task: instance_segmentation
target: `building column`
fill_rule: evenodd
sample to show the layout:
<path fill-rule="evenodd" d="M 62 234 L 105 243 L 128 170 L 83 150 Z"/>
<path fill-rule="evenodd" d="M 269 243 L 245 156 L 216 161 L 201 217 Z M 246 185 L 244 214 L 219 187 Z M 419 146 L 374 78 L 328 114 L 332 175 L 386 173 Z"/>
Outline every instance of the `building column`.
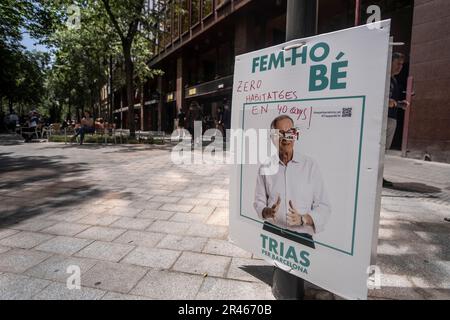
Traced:
<path fill-rule="evenodd" d="M 144 84 L 141 84 L 140 89 L 140 130 L 143 131 L 144 131 L 144 109 L 145 105 L 144 96 Z"/>
<path fill-rule="evenodd" d="M 158 80 L 157 89 L 160 95 L 158 103 L 158 131 L 161 131 L 162 129 L 162 115 L 164 104 L 163 82 L 163 78 L 162 76 L 158 76 Z"/>
<path fill-rule="evenodd" d="M 183 59 L 180 55 L 177 59 L 176 90 L 176 101 L 177 115 L 183 109 L 184 99 L 184 80 L 183 63 Z"/>
<path fill-rule="evenodd" d="M 253 16 L 246 16 L 240 15 L 237 20 L 235 27 L 235 35 L 234 39 L 235 47 L 235 56 L 243 54 L 251 51 L 254 49 L 255 37 L 251 35 L 254 29 L 255 19 Z"/>

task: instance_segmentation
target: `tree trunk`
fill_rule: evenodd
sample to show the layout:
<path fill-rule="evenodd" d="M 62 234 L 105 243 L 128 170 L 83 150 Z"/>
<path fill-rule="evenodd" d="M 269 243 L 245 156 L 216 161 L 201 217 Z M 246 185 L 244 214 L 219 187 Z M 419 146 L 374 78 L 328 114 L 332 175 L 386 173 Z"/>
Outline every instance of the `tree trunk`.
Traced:
<path fill-rule="evenodd" d="M 12 114 L 13 110 L 13 102 L 12 98 L 9 98 L 9 113 Z"/>
<path fill-rule="evenodd" d="M 109 110 L 108 114 L 109 118 L 109 123 L 113 123 L 114 121 L 113 115 L 114 103 L 114 97 L 113 78 L 113 64 L 112 57 L 110 54 L 109 61 Z"/>
<path fill-rule="evenodd" d="M 134 72 L 134 68 L 131 56 L 131 44 L 124 43 L 123 45 L 125 65 L 126 81 L 127 94 L 128 114 L 128 125 L 130 132 L 130 137 L 133 138 L 135 137 L 135 125 L 134 102 L 134 81 L 133 76 Z"/>

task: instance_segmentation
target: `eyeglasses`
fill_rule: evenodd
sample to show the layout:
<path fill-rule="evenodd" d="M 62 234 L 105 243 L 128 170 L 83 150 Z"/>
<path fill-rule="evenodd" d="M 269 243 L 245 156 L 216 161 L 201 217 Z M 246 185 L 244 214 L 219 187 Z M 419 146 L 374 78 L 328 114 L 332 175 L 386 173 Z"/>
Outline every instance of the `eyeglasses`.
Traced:
<path fill-rule="evenodd" d="M 276 138 L 281 140 L 294 141 L 298 140 L 300 135 L 300 131 L 299 128 L 292 128 L 285 132 L 273 129 L 271 132 L 271 136 L 272 138 Z"/>

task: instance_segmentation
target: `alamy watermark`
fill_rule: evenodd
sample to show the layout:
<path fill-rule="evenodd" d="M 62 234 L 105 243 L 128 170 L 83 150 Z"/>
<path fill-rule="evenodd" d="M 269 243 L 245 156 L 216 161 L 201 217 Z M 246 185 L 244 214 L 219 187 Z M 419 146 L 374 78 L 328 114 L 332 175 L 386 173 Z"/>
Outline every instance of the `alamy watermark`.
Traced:
<path fill-rule="evenodd" d="M 66 287 L 70 290 L 81 290 L 81 268 L 77 265 L 71 265 L 67 267 L 66 273 L 70 274 L 66 281 Z"/>

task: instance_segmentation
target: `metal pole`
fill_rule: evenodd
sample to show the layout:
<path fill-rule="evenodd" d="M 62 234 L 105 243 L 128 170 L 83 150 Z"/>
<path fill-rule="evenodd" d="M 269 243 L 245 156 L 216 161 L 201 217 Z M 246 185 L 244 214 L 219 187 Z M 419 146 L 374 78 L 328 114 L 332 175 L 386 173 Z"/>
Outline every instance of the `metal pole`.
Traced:
<path fill-rule="evenodd" d="M 318 0 L 288 0 L 287 5 L 286 41 L 312 36 L 317 33 L 317 26 L 318 4 Z M 303 300 L 305 290 L 304 286 L 306 281 L 278 268 L 274 268 L 272 290 L 275 298 L 285 300 Z"/>
<path fill-rule="evenodd" d="M 286 41 L 290 41 L 296 39 L 311 36 L 316 34 L 317 24 L 318 4 L 318 0 L 288 0 L 287 5 L 287 14 L 286 37 Z"/>

